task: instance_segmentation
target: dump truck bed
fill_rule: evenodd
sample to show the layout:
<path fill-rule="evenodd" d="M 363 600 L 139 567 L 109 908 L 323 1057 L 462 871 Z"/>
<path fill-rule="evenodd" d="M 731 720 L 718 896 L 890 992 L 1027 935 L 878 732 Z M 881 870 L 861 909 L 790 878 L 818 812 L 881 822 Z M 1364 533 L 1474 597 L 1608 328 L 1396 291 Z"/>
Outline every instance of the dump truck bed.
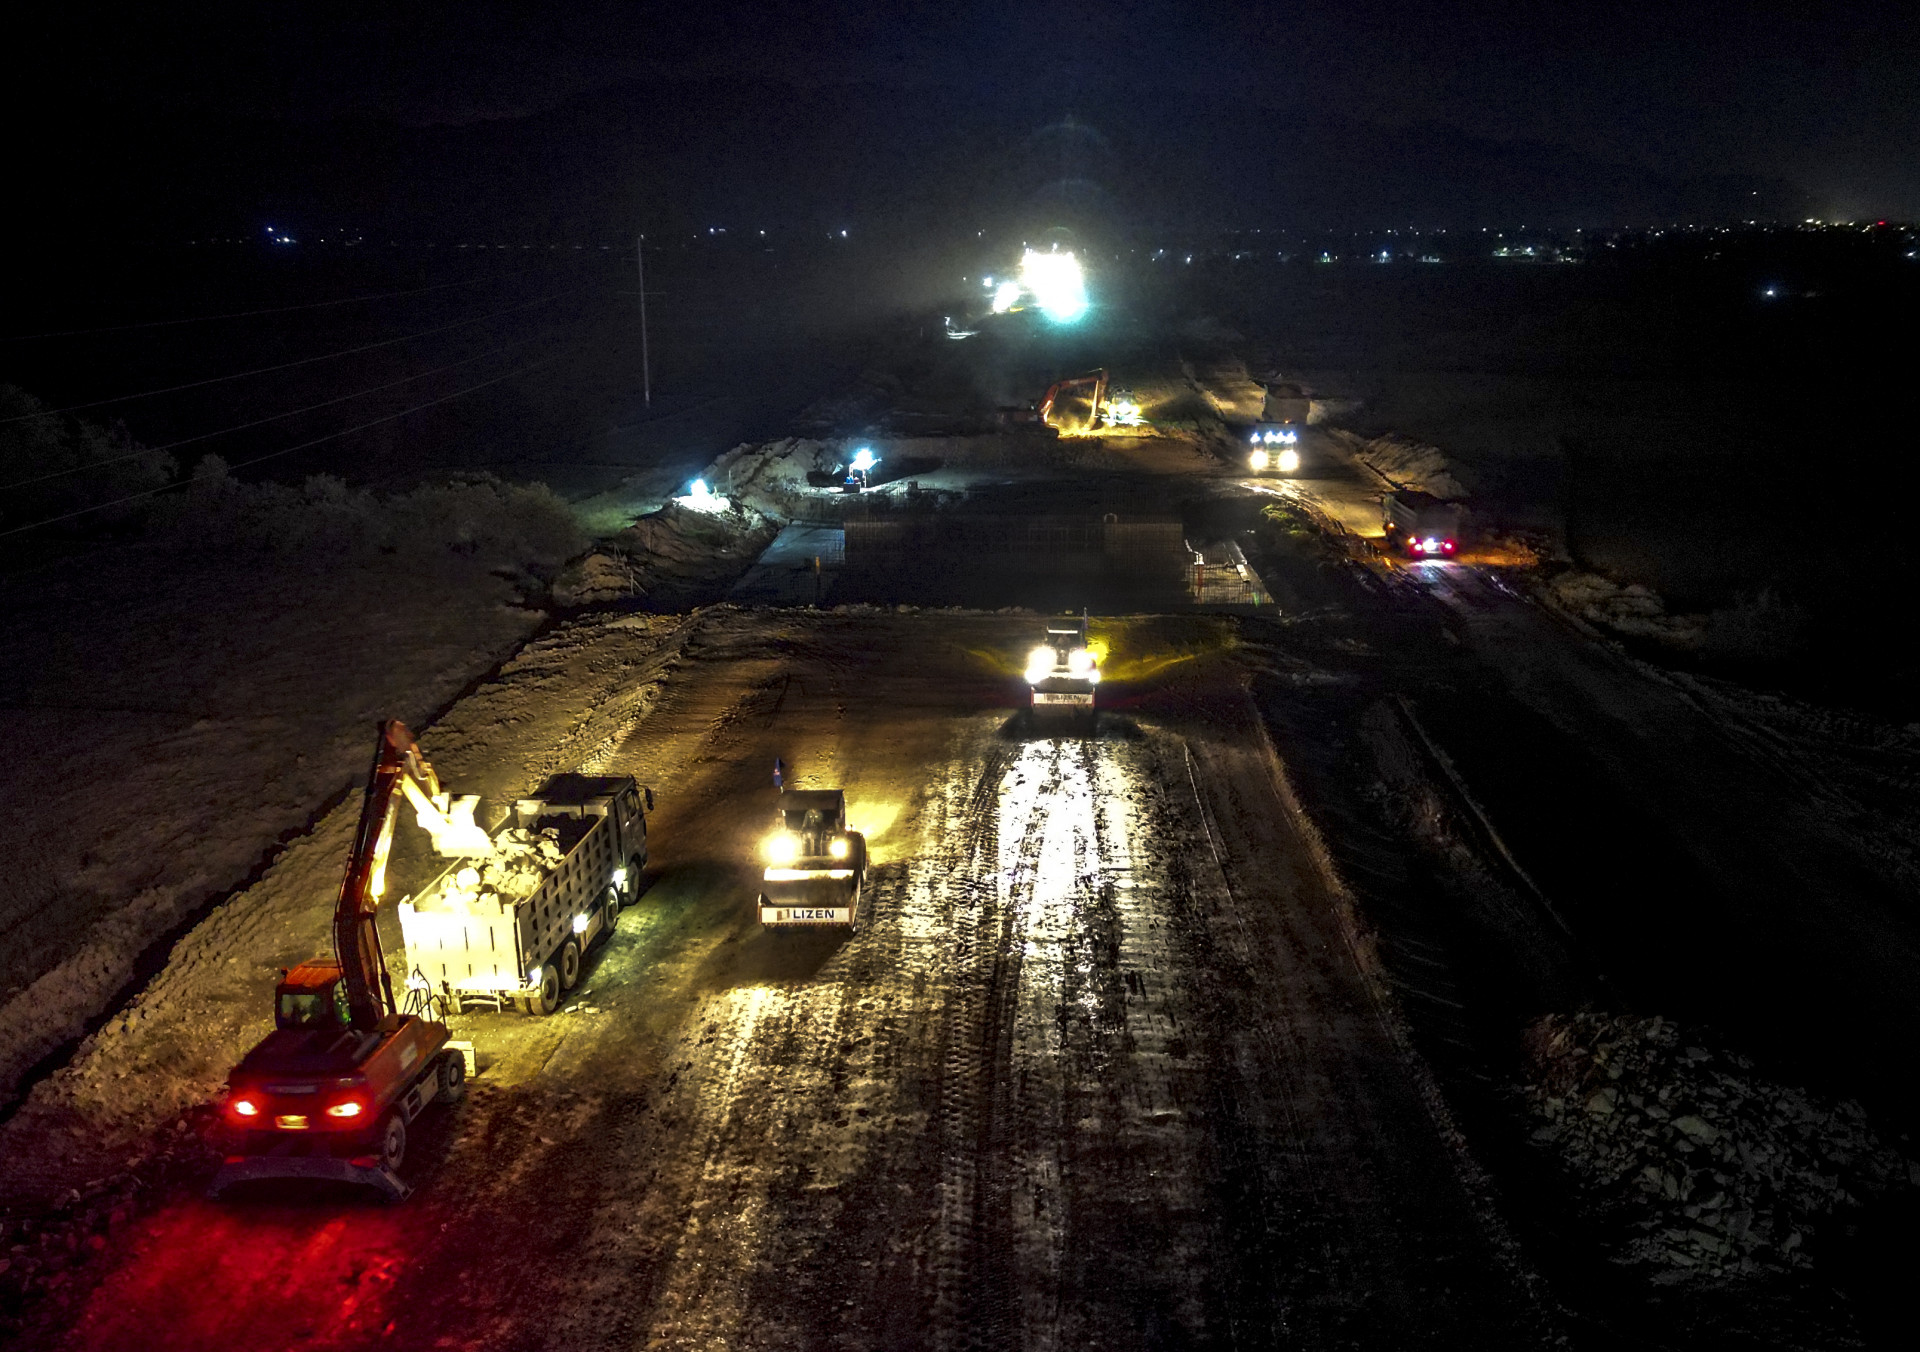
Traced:
<path fill-rule="evenodd" d="M 416 899 L 399 907 L 410 968 L 435 988 L 478 994 L 517 990 L 529 986 L 529 973 L 578 929 L 576 917 L 584 917 L 596 904 L 609 876 L 619 865 L 617 836 L 606 814 L 544 815 L 533 818 L 530 828 L 508 827 L 495 839 L 498 848 L 515 832 L 535 831 L 555 845 L 559 859 L 516 856 L 524 868 L 538 867 L 541 876 L 531 890 L 517 895 L 496 888 L 479 892 L 457 885 L 465 862 L 449 867 Z"/>

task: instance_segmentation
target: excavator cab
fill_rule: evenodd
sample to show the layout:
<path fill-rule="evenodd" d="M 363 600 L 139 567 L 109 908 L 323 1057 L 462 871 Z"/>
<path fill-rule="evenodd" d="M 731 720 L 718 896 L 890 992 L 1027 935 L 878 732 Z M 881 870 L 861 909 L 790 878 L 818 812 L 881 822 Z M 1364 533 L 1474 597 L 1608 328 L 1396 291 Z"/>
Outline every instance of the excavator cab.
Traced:
<path fill-rule="evenodd" d="M 335 962 L 311 961 L 285 972 L 276 990 L 276 1026 L 281 1030 L 304 1031 L 344 1029 L 350 1024 L 350 1011 L 341 967 Z"/>

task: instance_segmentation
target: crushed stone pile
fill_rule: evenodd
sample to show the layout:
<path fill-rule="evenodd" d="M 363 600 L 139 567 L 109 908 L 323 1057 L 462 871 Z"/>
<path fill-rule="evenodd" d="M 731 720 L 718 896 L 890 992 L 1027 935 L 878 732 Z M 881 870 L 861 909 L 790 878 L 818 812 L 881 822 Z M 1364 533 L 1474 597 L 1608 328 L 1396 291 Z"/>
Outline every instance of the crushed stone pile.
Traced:
<path fill-rule="evenodd" d="M 839 442 L 790 437 L 771 442 L 737 446 L 714 461 L 705 474 L 709 483 L 735 501 L 768 516 L 790 519 L 799 511 L 801 501 L 807 497 L 811 474 L 833 474 L 844 465 L 846 451 Z"/>
<path fill-rule="evenodd" d="M 1329 432 L 1353 456 L 1398 487 L 1424 491 L 1444 500 L 1462 500 L 1470 495 L 1442 450 L 1397 433 L 1368 438 L 1335 429 Z"/>
<path fill-rule="evenodd" d="M 609 538 L 569 566 L 552 590 L 556 604 L 569 607 L 604 606 L 640 600 L 675 609 L 716 599 L 757 558 L 778 531 L 778 522 L 739 504 L 727 512 L 702 512 L 671 502 Z"/>
<path fill-rule="evenodd" d="M 1551 603 L 1593 624 L 1626 637 L 1649 639 L 1682 648 L 1695 648 L 1700 643 L 1705 621 L 1699 616 L 1670 614 L 1661 595 L 1641 584 L 1620 585 L 1594 573 L 1575 570 L 1556 575 L 1545 587 Z"/>
<path fill-rule="evenodd" d="M 1802 1090 L 1766 1081 L 1745 1058 L 1691 1040 L 1669 1019 L 1584 1013 L 1543 1017 L 1527 1031 L 1529 1070 L 1522 1092 L 1537 1125 L 1532 1135 L 1576 1182 L 1589 1211 L 1626 1228 L 1618 1262 L 1650 1267 L 1655 1282 L 1670 1283 L 1748 1277 L 1812 1266 L 1808 1243 L 1821 1227 L 1894 1190 L 1920 1186 L 1920 1167 L 1879 1142 L 1858 1103 L 1825 1104 Z"/>
<path fill-rule="evenodd" d="M 564 857 L 555 828 L 547 828 L 536 832 L 512 827 L 495 838 L 495 853 L 479 862 L 456 870 L 439 892 L 434 909 L 470 913 L 479 909 L 500 911 L 533 894 Z"/>

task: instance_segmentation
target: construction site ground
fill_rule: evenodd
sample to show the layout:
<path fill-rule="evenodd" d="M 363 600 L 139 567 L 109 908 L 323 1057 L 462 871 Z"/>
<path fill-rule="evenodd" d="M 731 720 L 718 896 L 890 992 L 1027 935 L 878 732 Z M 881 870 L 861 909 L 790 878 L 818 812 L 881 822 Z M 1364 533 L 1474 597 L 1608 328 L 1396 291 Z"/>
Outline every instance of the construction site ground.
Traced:
<path fill-rule="evenodd" d="M 1495 562 L 1404 565 L 1372 549 L 1381 479 L 1325 442 L 1302 477 L 1250 479 L 1205 431 L 1076 450 L 1071 468 L 955 477 L 961 512 L 1177 518 L 1194 546 L 1233 544 L 1260 586 L 1220 604 L 1206 570 L 1117 573 L 1048 554 L 959 569 L 920 559 L 910 586 L 848 555 L 819 583 L 810 565 L 832 542 L 785 536 L 725 604 L 682 614 L 591 613 L 553 624 L 420 732 L 445 781 L 502 802 L 559 769 L 633 774 L 657 794 L 646 888 L 559 1014 L 480 1013 L 453 1021 L 479 1059 L 468 1101 L 420 1120 L 401 1207 L 315 1189 L 202 1199 L 186 1128 L 264 1023 L 276 967 L 320 952 L 356 803 L 331 805 L 253 881 L 177 939 L 159 971 L 0 1127 L 9 1198 L 79 1188 L 62 1215 L 91 1215 L 85 1183 L 163 1156 L 182 1162 L 87 1229 L 15 1313 L 22 1346 L 667 1348 L 1821 1346 L 1870 1340 L 1891 1279 L 1851 1247 L 1876 1214 L 1827 1235 L 1817 1268 L 1702 1284 L 1625 1268 L 1537 1141 L 1517 1089 L 1530 1022 L 1581 1008 L 1664 1013 L 1746 1052 L 1782 1081 L 1865 1102 L 1891 1143 L 1917 1111 L 1909 1085 L 1882 1073 L 1915 1036 L 1911 749 L 1860 724 L 1640 665 L 1532 600 L 1524 578 Z M 858 933 L 767 934 L 752 906 L 778 756 L 798 787 L 843 787 L 874 861 Z M 1040 619 L 1079 593 L 1112 652 L 1093 730 L 1035 724 L 1018 675 Z M 1193 367 L 1164 381 L 1240 417 L 1231 376 Z"/>

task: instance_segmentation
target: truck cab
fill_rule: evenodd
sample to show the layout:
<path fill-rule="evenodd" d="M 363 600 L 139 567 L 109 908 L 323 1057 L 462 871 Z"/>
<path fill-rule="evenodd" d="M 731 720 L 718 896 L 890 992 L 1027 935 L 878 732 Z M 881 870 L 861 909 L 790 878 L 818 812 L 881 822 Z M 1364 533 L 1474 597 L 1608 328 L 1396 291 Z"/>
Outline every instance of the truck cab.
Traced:
<path fill-rule="evenodd" d="M 1272 381 L 1264 387 L 1261 417 L 1248 435 L 1247 466 L 1254 473 L 1275 472 L 1291 475 L 1301 468 L 1301 441 L 1312 403 L 1303 386 L 1288 382 Z"/>

